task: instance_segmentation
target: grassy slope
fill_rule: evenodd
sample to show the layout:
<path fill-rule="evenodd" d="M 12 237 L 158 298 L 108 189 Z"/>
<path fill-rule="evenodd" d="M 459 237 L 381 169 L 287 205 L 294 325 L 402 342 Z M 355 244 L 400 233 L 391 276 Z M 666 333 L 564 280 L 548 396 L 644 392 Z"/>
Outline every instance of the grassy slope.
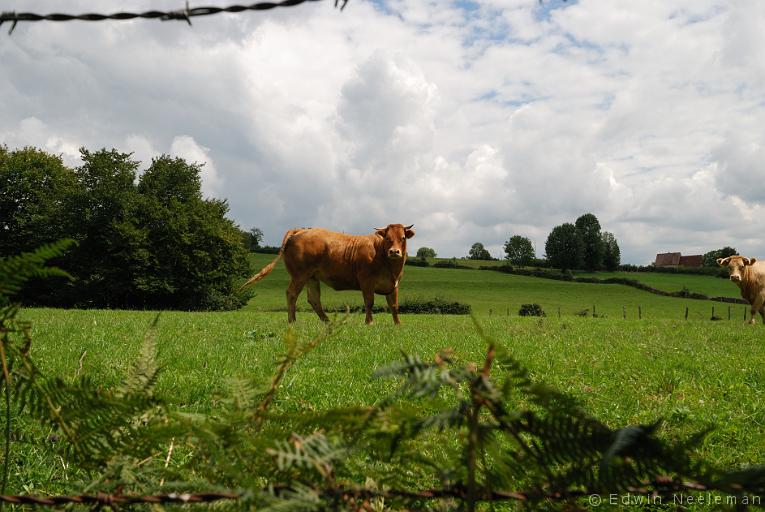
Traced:
<path fill-rule="evenodd" d="M 567 282 L 498 273 L 490 271 L 411 267 L 406 267 L 400 290 L 400 301 L 410 297 L 432 298 L 439 296 L 471 304 L 475 312 L 483 315 L 492 310 L 494 315 L 516 315 L 522 303 L 539 303 L 549 316 L 556 316 L 559 307 L 562 315 L 571 315 L 594 306 L 598 314 L 605 314 L 611 318 L 622 318 L 625 307 L 628 318 L 638 317 L 637 306 L 641 306 L 643 318 L 683 318 L 687 305 L 690 318 L 707 319 L 711 317 L 713 306 L 717 316 L 727 317 L 728 304 L 663 297 L 622 285 L 601 285 Z M 247 306 L 246 310 L 265 311 L 283 310 L 287 307 L 284 294 L 289 278 L 281 261 L 269 276 L 252 287 L 256 295 Z M 693 287 L 687 285 L 693 292 L 721 284 L 733 291 L 728 296 L 737 296 L 737 287 L 715 277 L 654 274 L 639 274 L 640 280 L 660 277 L 663 285 L 655 287 L 673 291 L 680 290 L 685 283 L 694 283 Z M 337 292 L 322 284 L 322 301 L 325 306 L 360 305 L 362 301 L 360 292 L 351 291 Z M 272 260 L 272 255 L 253 255 L 253 266 L 259 269 Z M 731 309 L 732 319 L 743 319 L 746 306 L 734 305 Z M 313 315 L 304 292 L 298 300 L 298 306 L 309 315 Z M 385 305 L 384 297 L 376 296 L 376 303 Z M 653 286 L 657 281 L 643 281 Z M 610 277 L 607 272 L 597 276 Z"/>

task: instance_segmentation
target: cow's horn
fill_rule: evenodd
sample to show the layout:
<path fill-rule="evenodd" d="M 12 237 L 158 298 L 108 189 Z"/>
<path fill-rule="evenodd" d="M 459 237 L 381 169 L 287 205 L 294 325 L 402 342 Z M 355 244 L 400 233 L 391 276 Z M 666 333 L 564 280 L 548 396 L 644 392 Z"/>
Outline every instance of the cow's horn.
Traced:
<path fill-rule="evenodd" d="M 376 231 L 382 231 L 388 228 L 385 227 L 381 228 L 377 227 L 373 229 Z"/>
<path fill-rule="evenodd" d="M 412 225 L 406 226 L 405 229 L 411 229 L 414 225 L 413 223 Z"/>

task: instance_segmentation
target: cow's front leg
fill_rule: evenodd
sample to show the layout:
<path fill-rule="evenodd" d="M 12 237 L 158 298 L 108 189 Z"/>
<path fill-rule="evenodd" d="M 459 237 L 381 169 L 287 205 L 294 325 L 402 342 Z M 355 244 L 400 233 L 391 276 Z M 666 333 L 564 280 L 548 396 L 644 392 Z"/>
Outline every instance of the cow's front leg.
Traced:
<path fill-rule="evenodd" d="M 372 308 L 374 304 L 374 289 L 363 289 L 362 291 L 366 315 L 365 322 L 368 325 L 373 323 Z"/>
<path fill-rule="evenodd" d="M 398 315 L 398 287 L 395 287 L 391 293 L 386 295 L 386 299 L 392 315 L 393 320 L 395 325 L 400 325 L 400 321 Z"/>
<path fill-rule="evenodd" d="M 752 305 L 752 317 L 750 321 L 751 325 L 756 323 L 755 318 L 758 312 L 762 318 L 764 325 L 765 323 L 765 295 L 759 295 L 755 300 Z"/>
<path fill-rule="evenodd" d="M 751 305 L 751 317 L 748 324 L 755 325 L 756 323 L 756 315 L 762 311 L 763 307 L 764 301 L 762 296 L 757 296 L 754 300 Z"/>

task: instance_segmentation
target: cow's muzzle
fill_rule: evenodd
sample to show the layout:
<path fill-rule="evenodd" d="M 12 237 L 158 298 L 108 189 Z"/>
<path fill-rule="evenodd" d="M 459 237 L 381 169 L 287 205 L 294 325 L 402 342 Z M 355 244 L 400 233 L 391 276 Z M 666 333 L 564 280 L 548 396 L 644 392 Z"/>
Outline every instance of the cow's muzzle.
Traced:
<path fill-rule="evenodd" d="M 401 250 L 397 249 L 390 249 L 388 252 L 388 257 L 392 259 L 400 259 L 402 256 Z"/>
<path fill-rule="evenodd" d="M 735 275 L 731 275 L 730 278 L 730 280 L 736 282 L 740 282 L 741 280 L 741 276 Z"/>

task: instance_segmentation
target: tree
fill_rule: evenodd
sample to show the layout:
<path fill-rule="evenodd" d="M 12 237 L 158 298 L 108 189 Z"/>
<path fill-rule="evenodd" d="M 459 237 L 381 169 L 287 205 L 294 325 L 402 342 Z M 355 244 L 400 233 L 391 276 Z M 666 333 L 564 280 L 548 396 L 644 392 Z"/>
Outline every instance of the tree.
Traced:
<path fill-rule="evenodd" d="M 601 238 L 604 251 L 603 254 L 603 264 L 608 271 L 613 271 L 617 270 L 620 264 L 620 249 L 616 239 L 612 233 L 608 232 L 602 232 Z"/>
<path fill-rule="evenodd" d="M 163 156 L 153 160 L 152 165 L 141 177 L 138 186 L 144 202 L 141 214 L 141 224 L 153 227 L 148 234 L 148 252 L 151 256 L 149 266 L 136 285 L 153 306 L 186 309 L 233 309 L 241 305 L 235 295 L 235 279 L 249 274 L 246 248 L 241 244 L 240 231 L 233 222 L 225 217 L 228 207 L 226 201 L 215 199 L 203 199 L 201 191 L 200 166 L 181 159 Z"/>
<path fill-rule="evenodd" d="M 603 265 L 603 257 L 604 251 L 602 243 L 601 231 L 601 227 L 599 222 L 595 215 L 588 213 L 579 217 L 575 222 L 576 230 L 582 242 L 583 246 L 582 263 L 586 270 L 593 271 L 599 268 Z"/>
<path fill-rule="evenodd" d="M 504 248 L 507 260 L 516 265 L 528 265 L 535 259 L 535 254 L 531 240 L 526 237 L 518 235 L 514 235 L 505 243 Z"/>
<path fill-rule="evenodd" d="M 263 231 L 260 228 L 254 227 L 247 232 L 243 232 L 244 243 L 248 250 L 253 251 L 256 249 L 260 248 L 260 244 L 264 237 Z"/>
<path fill-rule="evenodd" d="M 138 164 L 126 153 L 104 149 L 94 152 L 81 148 L 82 165 L 73 170 L 65 167 L 59 158 L 33 148 L 11 151 L 0 145 L 0 256 L 13 255 L 62 238 L 73 238 L 78 244 L 54 263 L 74 277 L 74 281 L 62 283 L 44 280 L 26 287 L 21 297 L 24 303 L 61 306 L 193 309 L 233 309 L 245 298 L 236 294 L 236 280 L 250 274 L 240 230 L 226 216 L 228 206 L 225 201 L 202 199 L 199 166 L 165 156 L 155 159 L 136 185 Z"/>
<path fill-rule="evenodd" d="M 0 215 L 0 256 L 11 256 L 23 252 L 29 252 L 44 244 L 53 242 L 69 235 L 71 203 L 78 189 L 78 184 L 74 171 L 64 165 L 60 157 L 51 155 L 32 147 L 9 151 L 5 146 L 0 146 Z"/>
<path fill-rule="evenodd" d="M 424 260 L 428 258 L 434 258 L 438 255 L 434 249 L 427 247 L 420 247 L 415 255 L 419 259 Z"/>
<path fill-rule="evenodd" d="M 718 265 L 716 261 L 719 258 L 723 258 L 734 255 L 738 254 L 737 249 L 727 246 L 726 247 L 708 252 L 703 255 L 702 264 L 706 267 L 717 267 Z"/>
<path fill-rule="evenodd" d="M 136 276 L 142 273 L 148 259 L 146 228 L 138 225 L 138 215 L 142 208 L 141 199 L 135 185 L 138 163 L 130 158 L 132 154 L 103 149 L 93 152 L 80 148 L 82 164 L 74 170 L 80 186 L 72 205 L 74 222 L 69 228 L 69 235 L 79 242 L 64 268 L 76 277 L 70 296 L 60 296 L 64 302 L 87 307 L 135 307 L 140 305 L 134 303 Z"/>
<path fill-rule="evenodd" d="M 484 247 L 482 243 L 477 242 L 472 245 L 467 258 L 477 260 L 491 260 L 492 258 L 489 252 Z"/>
<path fill-rule="evenodd" d="M 552 267 L 561 269 L 562 271 L 579 268 L 582 263 L 584 250 L 582 241 L 578 233 L 575 225 L 570 223 L 565 223 L 554 228 L 549 235 L 545 245 L 546 257 Z"/>

